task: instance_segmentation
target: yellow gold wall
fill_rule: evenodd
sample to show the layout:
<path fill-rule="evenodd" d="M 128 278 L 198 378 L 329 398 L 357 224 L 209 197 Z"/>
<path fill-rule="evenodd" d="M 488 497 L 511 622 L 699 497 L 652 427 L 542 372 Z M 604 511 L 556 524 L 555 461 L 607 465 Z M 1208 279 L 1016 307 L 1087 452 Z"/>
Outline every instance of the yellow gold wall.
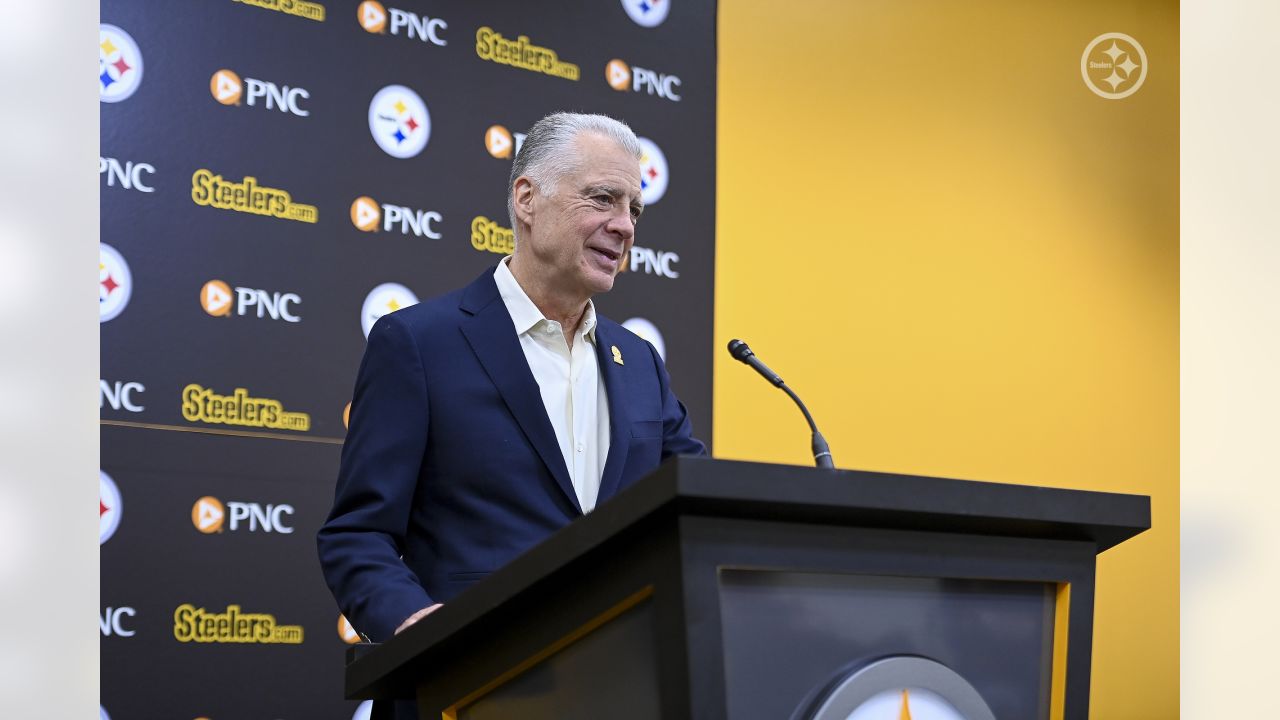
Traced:
<path fill-rule="evenodd" d="M 1176 1 L 952 0 L 720 0 L 718 247 L 715 343 L 741 336 L 808 401 L 841 467 L 1150 494 L 1154 529 L 1100 557 L 1091 717 L 1124 720 L 1178 717 L 1178 6 Z M 718 351 L 715 370 L 715 455 L 728 458 L 807 464 L 809 438 L 798 410 L 751 371 Z M 1092 39 L 1105 32 L 1127 32 L 1145 47 L 1150 72 L 1138 93 L 1109 101 L 1090 93 L 1081 78 L 1080 55 Z"/>

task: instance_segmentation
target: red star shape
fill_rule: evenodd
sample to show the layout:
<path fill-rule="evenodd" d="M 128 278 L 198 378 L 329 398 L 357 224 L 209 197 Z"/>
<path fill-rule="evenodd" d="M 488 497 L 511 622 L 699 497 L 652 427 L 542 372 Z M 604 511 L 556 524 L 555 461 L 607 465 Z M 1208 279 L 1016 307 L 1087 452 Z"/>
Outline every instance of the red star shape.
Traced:
<path fill-rule="evenodd" d="M 106 513 L 109 509 L 102 501 L 100 497 L 100 517 Z"/>
<path fill-rule="evenodd" d="M 411 116 L 406 123 L 406 125 L 412 133 L 419 125 Z"/>
<path fill-rule="evenodd" d="M 114 281 L 112 277 L 108 275 L 107 279 L 99 283 L 106 288 L 107 294 L 110 295 L 112 291 L 118 287 L 118 284 Z"/>
<path fill-rule="evenodd" d="M 658 175 L 655 169 L 651 167 L 647 172 L 648 175 L 651 179 L 655 179 Z"/>
<path fill-rule="evenodd" d="M 118 72 L 118 76 L 122 76 L 126 71 L 132 68 L 128 65 L 123 56 L 121 56 L 112 66 L 116 68 Z"/>

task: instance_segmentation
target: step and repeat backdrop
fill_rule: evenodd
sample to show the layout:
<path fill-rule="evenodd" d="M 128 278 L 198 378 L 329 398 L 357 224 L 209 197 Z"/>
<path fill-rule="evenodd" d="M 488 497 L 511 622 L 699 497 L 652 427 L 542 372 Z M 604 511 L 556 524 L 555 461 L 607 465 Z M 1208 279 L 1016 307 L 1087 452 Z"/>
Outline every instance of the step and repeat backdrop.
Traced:
<path fill-rule="evenodd" d="M 369 707 L 342 699 L 343 651 L 357 635 L 339 614 L 320 574 L 313 538 L 330 506 L 350 395 L 367 333 L 378 316 L 466 284 L 512 250 L 504 193 L 513 156 L 531 123 L 556 109 L 601 112 L 626 120 L 642 139 L 645 211 L 627 272 L 597 306 L 658 347 L 702 439 L 711 439 L 712 302 L 714 265 L 716 5 L 711 0 L 579 0 L 559 2 L 212 0 L 186 4 L 106 0 L 101 5 L 99 85 L 101 129 L 100 366 L 101 713 L 103 718 L 313 719 L 361 717 Z"/>

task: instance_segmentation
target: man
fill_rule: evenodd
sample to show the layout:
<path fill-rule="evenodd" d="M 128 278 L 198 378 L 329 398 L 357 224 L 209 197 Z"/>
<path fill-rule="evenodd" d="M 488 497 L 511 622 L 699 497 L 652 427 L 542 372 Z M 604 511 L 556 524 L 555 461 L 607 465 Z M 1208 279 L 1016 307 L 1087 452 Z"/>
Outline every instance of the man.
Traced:
<path fill-rule="evenodd" d="M 515 252 L 462 290 L 384 316 L 373 326 L 358 375 L 333 509 L 317 538 L 324 575 L 343 613 L 357 630 L 376 642 L 387 640 L 563 526 L 655 468 L 671 454 L 705 453 L 705 445 L 693 438 L 685 408 L 673 395 L 664 365 L 651 345 L 596 312 L 591 297 L 610 290 L 634 241 L 635 225 L 642 211 L 638 140 L 626 125 L 605 116 L 556 113 L 533 125 L 513 163 L 507 206 L 515 236 Z"/>

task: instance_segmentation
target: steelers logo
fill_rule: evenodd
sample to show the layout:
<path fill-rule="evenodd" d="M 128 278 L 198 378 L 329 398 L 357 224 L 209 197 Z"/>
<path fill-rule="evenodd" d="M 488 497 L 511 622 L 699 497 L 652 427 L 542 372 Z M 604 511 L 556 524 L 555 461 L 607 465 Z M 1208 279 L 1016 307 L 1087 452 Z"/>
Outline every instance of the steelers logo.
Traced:
<path fill-rule="evenodd" d="M 669 182 L 669 170 L 666 158 L 659 147 L 653 141 L 640 136 L 638 139 L 643 151 L 640 161 L 642 198 L 646 206 L 656 204 L 664 195 L 667 190 Z"/>
<path fill-rule="evenodd" d="M 623 7 L 627 14 L 634 22 L 643 27 L 655 27 L 663 22 L 669 13 L 671 0 L 621 0 Z"/>
<path fill-rule="evenodd" d="M 924 657 L 903 655 L 883 658 L 857 668 L 850 672 L 793 716 L 807 720 L 881 720 L 885 718 L 910 718 L 914 720 L 995 720 L 994 714 L 977 690 L 960 675 L 943 664 Z"/>
<path fill-rule="evenodd" d="M 664 338 L 656 326 L 650 321 L 641 317 L 633 317 L 621 323 L 623 327 L 653 345 L 660 357 L 665 363 L 666 351 Z"/>
<path fill-rule="evenodd" d="M 121 254 L 109 245 L 100 242 L 99 288 L 100 300 L 100 324 L 113 319 L 123 312 L 130 299 L 132 287 L 131 273 L 128 265 Z"/>
<path fill-rule="evenodd" d="M 115 103 L 128 99 L 139 87 L 143 74 L 143 59 L 139 47 L 130 35 L 119 27 L 108 24 L 100 24 L 99 40 L 100 61 L 99 89 L 101 102 Z"/>
<path fill-rule="evenodd" d="M 404 286 L 396 283 L 384 283 L 374 288 L 367 296 L 363 304 L 361 314 L 361 320 L 363 332 L 366 340 L 375 322 L 384 315 L 418 303 L 418 298 L 413 292 Z"/>
<path fill-rule="evenodd" d="M 113 535 L 118 528 L 122 517 L 122 497 L 118 488 L 110 476 L 100 469 L 100 545 L 105 544 Z"/>
<path fill-rule="evenodd" d="M 430 133 L 430 118 L 426 104 L 416 92 L 402 85 L 389 85 L 378 91 L 370 103 L 368 115 L 369 128 L 374 140 L 383 151 L 396 158 L 405 159 L 418 155 L 426 146 Z"/>
<path fill-rule="evenodd" d="M 1123 33 L 1105 33 L 1092 40 L 1085 49 L 1081 59 L 1081 73 L 1086 86 L 1097 95 L 1106 99 L 1122 99 L 1135 93 L 1145 81 L 1148 69 L 1147 55 L 1136 39 Z"/>

